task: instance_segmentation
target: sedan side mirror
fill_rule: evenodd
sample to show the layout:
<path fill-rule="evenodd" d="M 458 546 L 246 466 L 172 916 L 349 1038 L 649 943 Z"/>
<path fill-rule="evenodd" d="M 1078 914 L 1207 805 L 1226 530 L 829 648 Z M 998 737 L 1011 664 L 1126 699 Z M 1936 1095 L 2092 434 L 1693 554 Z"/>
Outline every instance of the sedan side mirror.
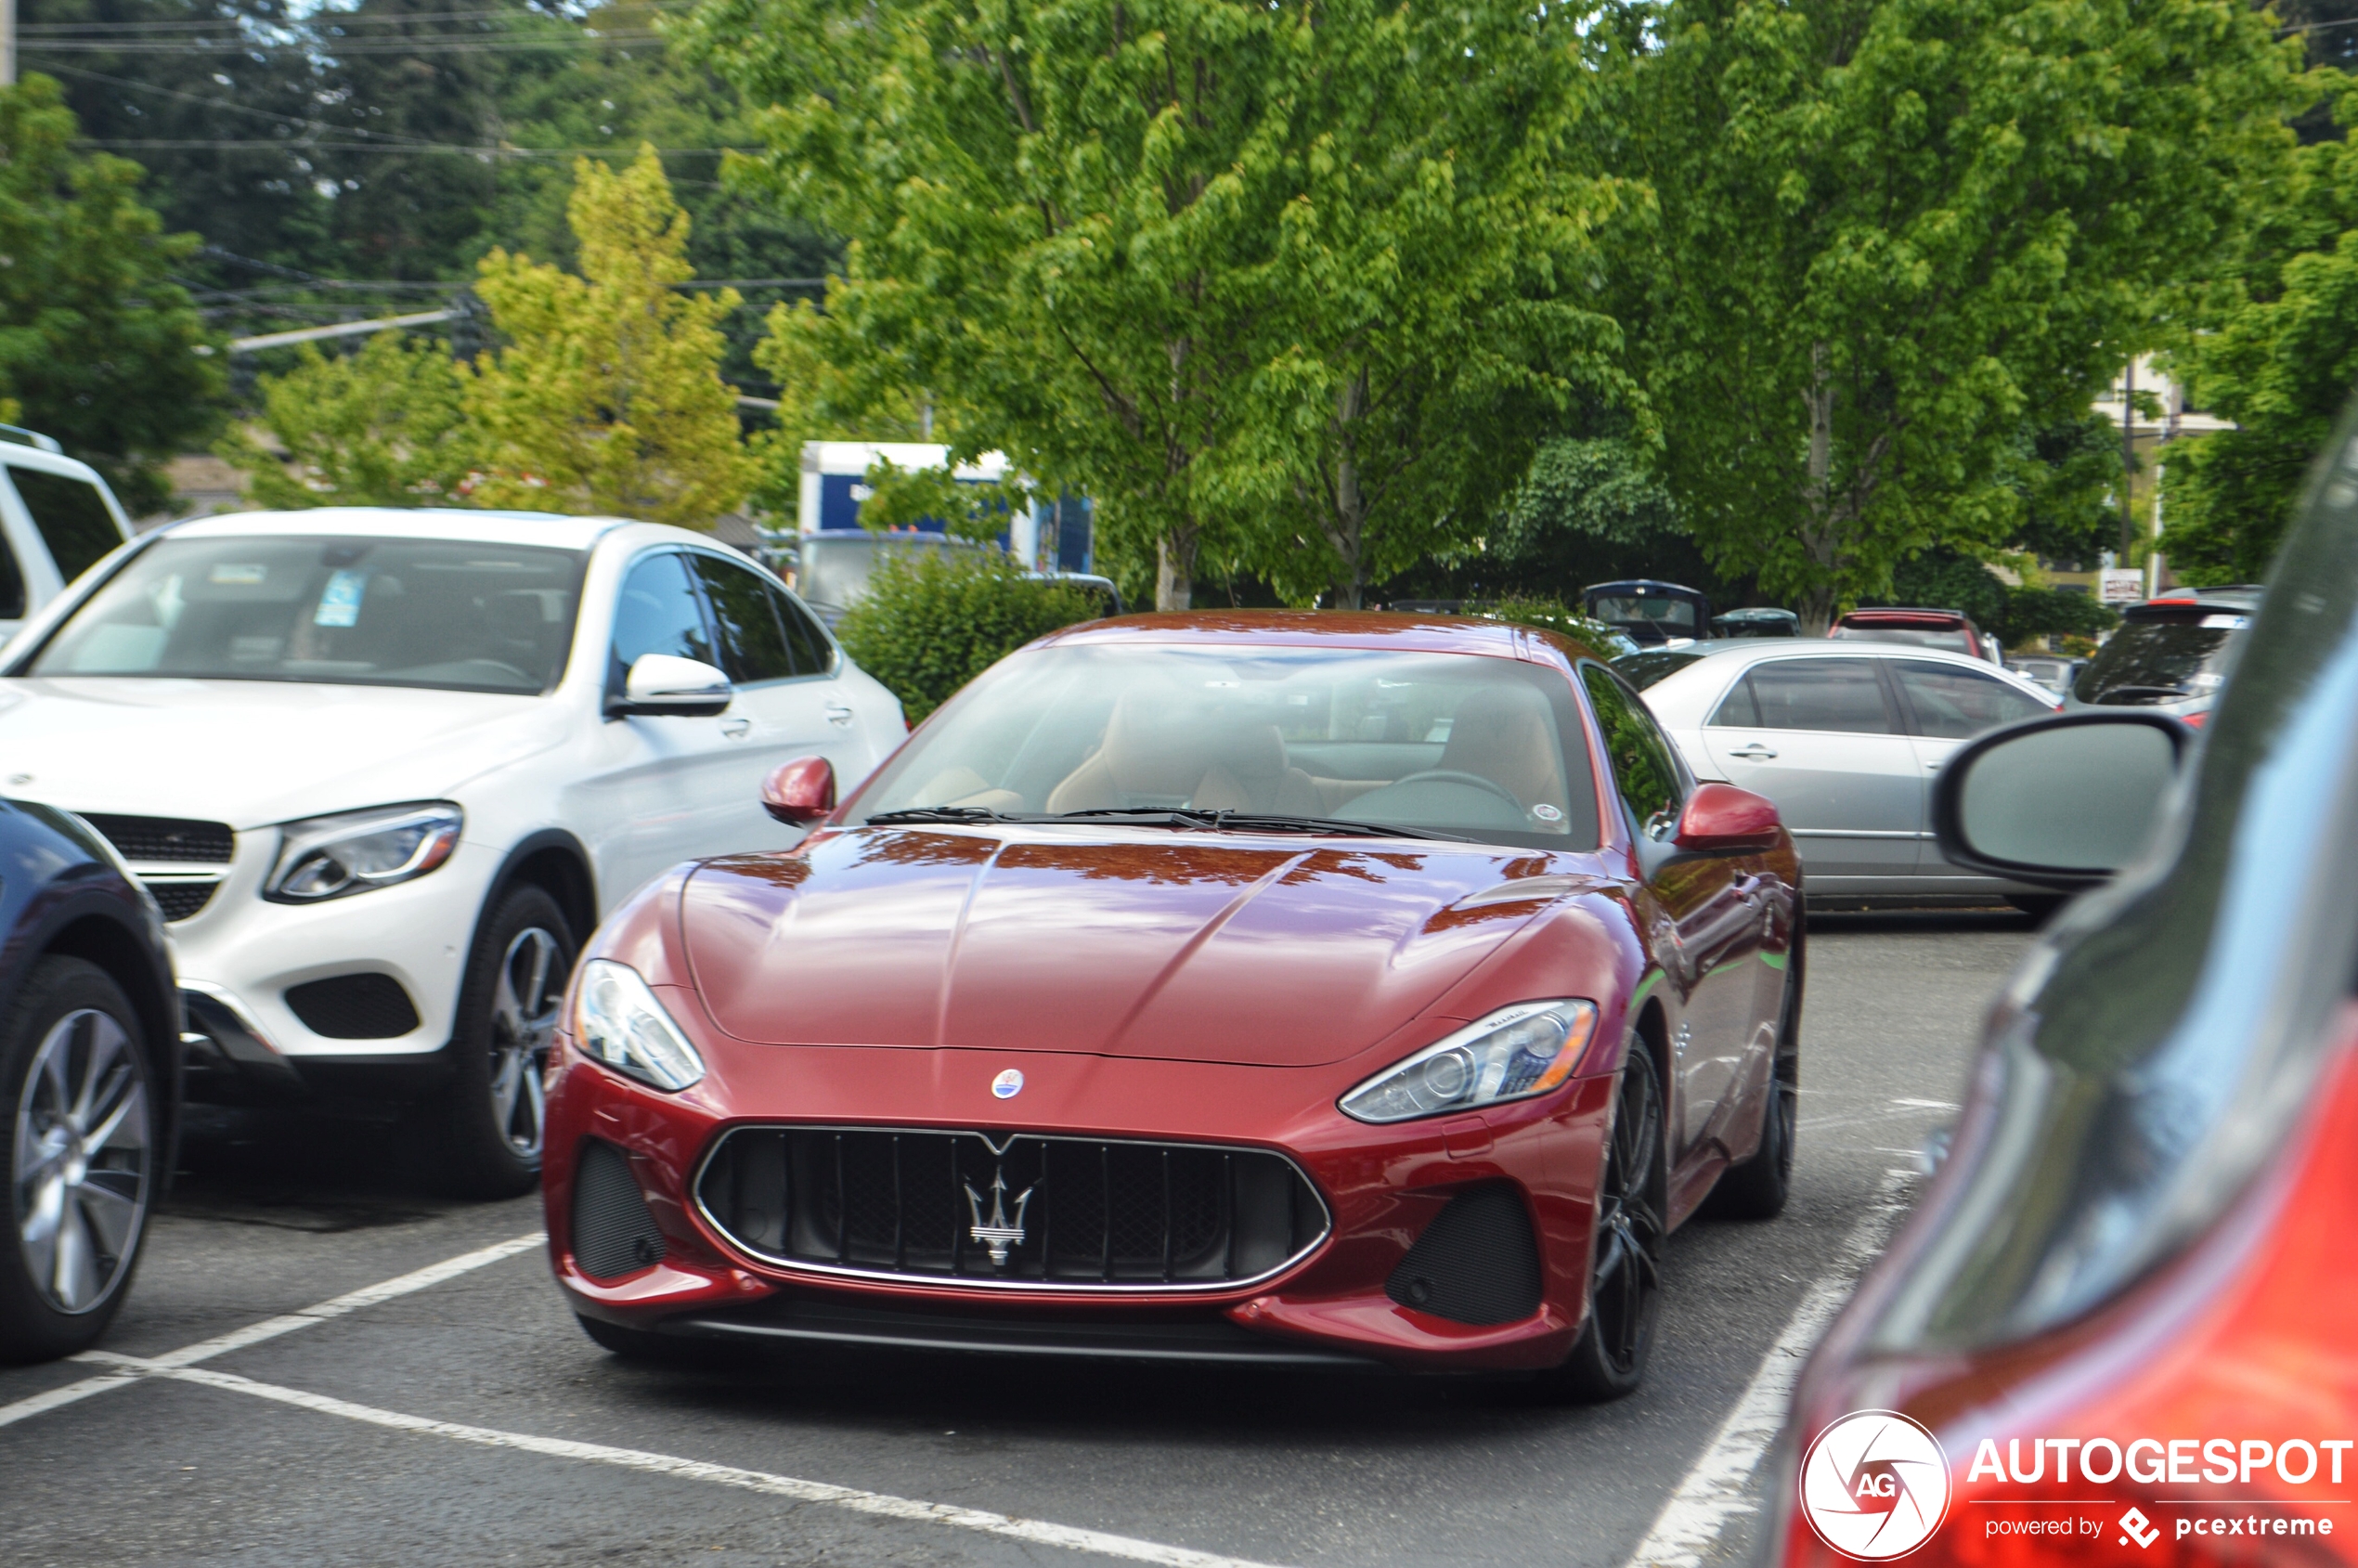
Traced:
<path fill-rule="evenodd" d="M 2063 889 L 2083 888 L 2105 881 L 2144 849 L 2194 732 L 2166 713 L 2084 710 L 2028 721 L 1985 734 L 1955 754 L 1935 782 L 1931 819 L 1940 851 L 1950 862 L 1969 871 Z"/>
<path fill-rule="evenodd" d="M 641 655 L 628 668 L 623 696 L 609 701 L 607 713 L 646 716 L 696 717 L 717 715 L 726 710 L 733 700 L 733 688 L 724 672 L 709 664 L 671 654 L 649 654 Z"/>
<path fill-rule="evenodd" d="M 1678 849 L 1697 853 L 1732 853 L 1766 851 L 1778 846 L 1781 825 L 1776 805 L 1762 796 L 1722 783 L 1705 783 L 1697 787 L 1683 806 L 1672 841 Z"/>
<path fill-rule="evenodd" d="M 766 778 L 761 792 L 762 806 L 773 819 L 790 825 L 809 825 L 832 812 L 837 800 L 835 772 L 827 758 L 808 755 L 781 764 Z"/>

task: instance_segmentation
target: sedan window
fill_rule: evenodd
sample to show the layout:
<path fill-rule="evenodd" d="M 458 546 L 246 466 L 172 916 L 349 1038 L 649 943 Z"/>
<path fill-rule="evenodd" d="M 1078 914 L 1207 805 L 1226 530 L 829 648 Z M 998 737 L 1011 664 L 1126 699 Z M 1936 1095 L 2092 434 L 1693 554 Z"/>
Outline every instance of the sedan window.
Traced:
<path fill-rule="evenodd" d="M 1892 663 L 1921 734 L 1936 738 L 1964 739 L 2001 725 L 2038 717 L 2053 711 L 2053 704 L 2043 703 L 1998 680 L 1951 666 L 1918 660 L 1898 660 Z"/>
<path fill-rule="evenodd" d="M 1770 661 L 1755 667 L 1727 697 L 1709 723 L 1719 726 L 1867 733 L 1898 733 L 1873 662 L 1863 658 L 1805 658 Z"/>

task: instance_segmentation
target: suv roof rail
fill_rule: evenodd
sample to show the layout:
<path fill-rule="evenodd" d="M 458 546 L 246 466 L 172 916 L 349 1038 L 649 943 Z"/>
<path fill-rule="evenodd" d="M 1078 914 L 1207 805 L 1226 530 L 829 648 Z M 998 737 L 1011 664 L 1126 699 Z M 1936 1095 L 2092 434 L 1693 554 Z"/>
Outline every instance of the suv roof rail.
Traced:
<path fill-rule="evenodd" d="M 0 441 L 27 446 L 53 455 L 62 455 L 62 447 L 57 440 L 49 435 L 22 427 L 0 423 Z"/>

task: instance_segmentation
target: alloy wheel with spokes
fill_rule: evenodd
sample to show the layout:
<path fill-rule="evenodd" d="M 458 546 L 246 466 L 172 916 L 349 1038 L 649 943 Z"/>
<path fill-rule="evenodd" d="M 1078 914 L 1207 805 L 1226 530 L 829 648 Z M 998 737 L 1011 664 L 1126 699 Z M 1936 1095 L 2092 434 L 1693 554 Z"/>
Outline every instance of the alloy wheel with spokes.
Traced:
<path fill-rule="evenodd" d="M 134 1270 L 153 1199 L 161 1112 L 136 1013 L 107 973 L 84 960 L 52 957 L 38 965 L 0 1029 L 0 1116 L 5 1114 L 14 1257 L 0 1274 L 0 1358 L 69 1354 L 95 1341 L 111 1315 Z"/>
<path fill-rule="evenodd" d="M 545 1121 L 544 1071 L 569 968 L 564 945 L 556 934 L 536 924 L 517 932 L 506 945 L 492 999 L 489 1087 L 492 1119 L 517 1158 L 538 1160 L 541 1150 Z"/>
<path fill-rule="evenodd" d="M 1664 1157 L 1664 1102 L 1658 1070 L 1642 1039 L 1632 1042 L 1622 1068 L 1597 1199 L 1588 1286 L 1588 1315 L 1571 1355 L 1549 1380 L 1561 1393 L 1591 1400 L 1616 1398 L 1632 1392 L 1641 1381 L 1652 1347 L 1662 1291 L 1662 1254 L 1666 1233 L 1666 1173 Z"/>

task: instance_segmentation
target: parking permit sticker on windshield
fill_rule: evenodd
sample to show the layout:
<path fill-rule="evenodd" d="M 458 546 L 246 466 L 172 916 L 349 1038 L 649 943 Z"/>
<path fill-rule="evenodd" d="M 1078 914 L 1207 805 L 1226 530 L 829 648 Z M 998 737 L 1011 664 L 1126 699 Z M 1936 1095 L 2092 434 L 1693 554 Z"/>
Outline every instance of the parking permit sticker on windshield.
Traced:
<path fill-rule="evenodd" d="M 326 628 L 350 628 L 356 625 L 368 575 L 367 570 L 336 570 L 330 577 L 323 591 L 313 618 L 316 626 Z"/>
<path fill-rule="evenodd" d="M 208 579 L 213 584 L 233 586 L 259 586 L 266 579 L 267 566 L 260 564 L 215 563 L 210 569 Z"/>

